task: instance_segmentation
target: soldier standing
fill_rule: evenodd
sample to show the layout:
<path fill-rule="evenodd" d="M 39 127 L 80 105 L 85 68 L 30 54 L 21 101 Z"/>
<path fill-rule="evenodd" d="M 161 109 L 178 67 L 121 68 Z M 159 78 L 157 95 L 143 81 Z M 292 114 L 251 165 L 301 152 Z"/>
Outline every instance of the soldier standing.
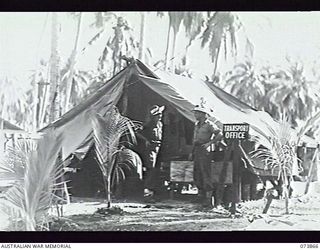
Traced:
<path fill-rule="evenodd" d="M 211 159 L 210 154 L 214 149 L 214 144 L 222 139 L 223 136 L 220 129 L 212 122 L 208 120 L 211 112 L 208 108 L 205 107 L 203 103 L 201 105 L 197 105 L 193 110 L 194 111 L 194 115 L 197 121 L 195 125 L 194 134 L 193 152 L 194 168 L 194 183 L 198 189 L 198 194 L 197 201 L 201 201 L 205 207 L 212 207 L 212 196 L 213 186 L 211 174 Z"/>
<path fill-rule="evenodd" d="M 143 126 L 143 130 L 137 136 L 145 141 L 145 150 L 144 165 L 146 169 L 146 175 L 144 192 L 144 196 L 148 200 L 154 196 L 154 193 L 157 186 L 160 173 L 160 168 L 158 163 L 157 165 L 157 157 L 161 146 L 162 140 L 162 129 L 163 131 L 162 115 L 165 108 L 164 106 L 153 105 L 149 111 L 149 120 L 145 122 Z"/>

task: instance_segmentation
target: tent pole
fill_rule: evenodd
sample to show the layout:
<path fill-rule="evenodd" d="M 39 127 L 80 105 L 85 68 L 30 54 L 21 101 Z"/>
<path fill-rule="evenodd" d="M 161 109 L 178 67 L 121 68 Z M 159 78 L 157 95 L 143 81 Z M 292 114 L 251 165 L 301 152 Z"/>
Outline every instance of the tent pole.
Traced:
<path fill-rule="evenodd" d="M 239 201 L 240 197 L 239 198 L 240 184 L 240 172 L 239 149 L 239 145 L 238 147 L 239 141 L 234 140 L 233 142 L 232 140 L 233 159 L 233 176 L 232 193 L 232 197 L 231 214 L 234 215 L 236 214 L 236 205 Z"/>
<path fill-rule="evenodd" d="M 307 194 L 309 189 L 310 183 L 312 179 L 313 175 L 313 169 L 316 162 L 317 161 L 318 151 L 319 148 L 317 147 L 314 153 L 310 168 L 309 169 L 307 181 L 304 194 Z"/>

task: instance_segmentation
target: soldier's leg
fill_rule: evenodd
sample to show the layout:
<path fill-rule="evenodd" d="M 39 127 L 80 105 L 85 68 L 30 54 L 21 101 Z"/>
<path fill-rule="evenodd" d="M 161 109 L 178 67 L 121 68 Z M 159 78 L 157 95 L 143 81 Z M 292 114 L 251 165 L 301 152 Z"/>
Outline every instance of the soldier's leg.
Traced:
<path fill-rule="evenodd" d="M 159 147 L 155 147 L 148 152 L 148 162 L 146 178 L 145 183 L 145 193 L 151 195 L 153 195 L 153 193 L 155 190 L 158 182 L 158 178 L 160 174 L 160 168 L 156 166 L 156 162 L 159 149 Z"/>
<path fill-rule="evenodd" d="M 218 183 L 215 186 L 215 197 L 214 195 L 215 199 L 214 206 L 216 207 L 222 205 L 223 201 L 224 190 L 225 188 L 224 189 L 224 184 Z"/>
<path fill-rule="evenodd" d="M 206 194 L 205 197 L 204 206 L 208 207 L 212 207 L 212 201 L 213 185 L 212 180 L 211 165 L 211 160 L 208 153 L 204 150 L 202 153 L 201 157 L 200 166 L 202 174 L 203 188 L 204 189 Z"/>
<path fill-rule="evenodd" d="M 204 194 L 202 178 L 201 165 L 201 160 L 200 160 L 198 152 L 195 152 L 194 157 L 194 166 L 193 177 L 194 183 L 196 186 L 198 190 L 198 194 L 196 198 L 196 199 L 193 200 L 193 202 L 200 203 L 203 201 L 205 194 Z"/>

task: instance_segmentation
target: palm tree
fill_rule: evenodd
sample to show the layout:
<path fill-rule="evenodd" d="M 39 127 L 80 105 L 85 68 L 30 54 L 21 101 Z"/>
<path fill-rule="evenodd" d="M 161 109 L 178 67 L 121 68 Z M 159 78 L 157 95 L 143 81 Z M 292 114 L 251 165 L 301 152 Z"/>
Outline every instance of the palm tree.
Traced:
<path fill-rule="evenodd" d="M 43 125 L 46 105 L 48 101 L 48 86 L 50 85 L 48 82 L 48 62 L 42 59 L 40 62 L 38 69 L 32 71 L 30 78 L 33 91 L 28 93 L 26 95 L 34 101 L 30 104 L 33 104 L 33 126 L 34 124 L 33 130 L 36 131 Z"/>
<path fill-rule="evenodd" d="M 235 65 L 231 71 L 227 72 L 225 77 L 226 79 L 226 83 L 223 87 L 224 89 L 244 102 L 259 110 L 263 109 L 264 100 L 265 92 L 264 86 L 261 82 L 259 77 L 256 73 L 254 68 L 252 62 L 248 61 L 243 62 L 245 63 L 240 63 Z M 250 91 L 247 90 L 250 89 Z"/>
<path fill-rule="evenodd" d="M 61 70 L 61 88 L 60 90 L 62 95 L 67 96 L 65 95 L 70 95 L 69 98 L 68 102 L 70 107 L 73 107 L 80 103 L 81 101 L 86 95 L 88 89 L 92 84 L 95 78 L 95 72 L 90 71 L 86 71 L 75 69 L 74 68 L 72 78 L 73 79 L 69 80 L 69 72 L 70 74 L 68 62 L 68 64 Z M 71 81 L 72 84 L 70 85 L 67 84 L 68 81 Z M 70 91 L 68 87 L 68 86 L 72 87 Z"/>
<path fill-rule="evenodd" d="M 1 90 L 0 99 L 1 114 L 1 118 L 10 120 L 10 118 L 14 112 L 15 109 L 20 107 L 23 108 L 26 101 L 26 98 L 24 90 L 19 81 L 15 78 L 3 77 L 0 81 L 0 86 Z M 4 124 L 0 123 L 0 129 L 2 129 Z"/>
<path fill-rule="evenodd" d="M 290 119 L 293 126 L 297 126 L 299 120 L 307 120 L 319 107 L 319 89 L 316 82 L 307 80 L 304 74 L 304 69 L 302 65 L 296 62 L 294 63 L 290 62 L 290 66 L 288 70 L 284 70 L 280 69 L 276 70 L 271 74 L 271 78 L 268 85 L 265 85 L 267 92 L 266 96 L 267 104 L 267 110 L 269 111 L 273 108 L 277 111 L 276 116 L 279 117 L 283 113 L 290 114 Z"/>
<path fill-rule="evenodd" d="M 298 163 L 297 153 L 296 155 L 297 140 L 298 138 L 296 133 L 291 129 L 291 125 L 288 121 L 284 116 L 279 127 L 275 129 L 270 128 L 272 135 L 269 139 L 270 143 L 268 146 L 266 143 L 265 148 L 259 148 L 251 152 L 252 158 L 257 158 L 261 160 L 265 163 L 265 169 L 270 170 L 275 173 L 278 173 L 278 179 L 282 184 L 282 188 L 285 199 L 285 208 L 287 215 L 289 212 L 289 196 L 290 182 L 293 178 L 293 174 L 294 164 Z"/>
<path fill-rule="evenodd" d="M 76 61 L 76 57 L 78 49 L 78 47 L 81 31 L 82 16 L 83 14 L 81 12 L 77 14 L 78 21 L 77 22 L 77 29 L 75 41 L 72 53 L 69 60 L 69 69 L 67 81 L 66 80 L 67 89 L 65 97 L 65 106 L 64 104 L 65 109 L 63 113 L 64 113 L 70 109 L 71 107 L 71 105 L 70 100 L 73 88 L 73 83 L 72 78 L 73 80 L 74 69 Z"/>
<path fill-rule="evenodd" d="M 227 53 L 227 37 L 230 37 L 231 48 L 232 54 L 235 54 L 237 47 L 235 33 L 236 35 L 237 24 L 235 15 L 230 12 L 217 12 L 211 13 L 211 11 L 208 15 L 209 17 L 206 24 L 206 28 L 202 35 L 202 43 L 201 45 L 203 49 L 207 44 L 209 49 L 209 50 L 214 67 L 213 73 L 216 74 L 218 59 L 222 44 L 224 43 L 225 57 Z"/>
<path fill-rule="evenodd" d="M 185 52 L 180 64 L 177 69 L 176 67 L 175 69 L 175 73 L 183 72 L 182 74 L 186 75 L 190 77 L 192 76 L 192 75 L 186 67 L 188 62 L 188 52 L 190 47 L 195 40 L 200 37 L 202 33 L 205 26 L 206 20 L 205 12 L 183 12 L 183 20 L 182 22 L 185 29 L 186 36 L 189 40 L 185 48 Z"/>
<path fill-rule="evenodd" d="M 175 56 L 175 50 L 177 34 L 178 34 L 184 16 L 184 12 L 168 12 L 169 22 L 167 34 L 167 38 L 165 55 L 164 70 L 167 70 L 169 61 L 169 50 L 170 46 L 171 30 L 173 30 L 173 42 L 171 52 L 171 69 L 173 72 L 174 68 L 173 60 Z M 157 15 L 161 17 L 165 16 L 164 15 L 164 12 L 158 12 Z"/>
<path fill-rule="evenodd" d="M 189 38 L 189 41 L 186 47 L 186 54 L 193 41 L 202 34 L 206 21 L 206 17 L 204 12 L 184 12 L 183 23 L 187 37 Z"/>
<path fill-rule="evenodd" d="M 59 104 L 58 100 L 59 78 L 60 80 L 59 69 L 60 59 L 58 50 L 59 30 L 58 17 L 58 13 L 53 12 L 52 15 L 52 20 L 51 41 L 51 46 L 50 67 L 50 86 L 49 105 L 50 109 L 49 116 L 49 122 L 52 122 L 59 117 L 59 110 L 57 109 L 57 105 Z"/>
<path fill-rule="evenodd" d="M 16 222 L 22 222 L 22 225 L 14 223 L 12 226 L 17 226 L 17 228 L 11 228 L 11 230 L 24 230 L 29 231 L 44 230 L 48 230 L 48 210 L 54 203 L 61 199 L 54 194 L 62 187 L 57 182 L 63 173 L 61 168 L 57 166 L 57 160 L 61 147 L 62 139 L 61 135 L 57 135 L 52 131 L 50 131 L 38 141 L 24 140 L 16 143 L 14 148 L 8 149 L 8 154 L 3 165 L 0 165 L 1 173 L 0 178 L 13 181 L 12 186 L 4 193 L 3 210 L 10 218 Z"/>
<path fill-rule="evenodd" d="M 135 136 L 134 131 L 138 125 L 120 114 L 116 107 L 115 107 L 105 115 L 105 118 L 99 114 L 92 119 L 93 130 L 95 146 L 95 150 L 99 166 L 103 175 L 103 177 L 107 199 L 107 207 L 111 208 L 111 187 L 113 181 L 125 178 L 125 172 L 124 168 L 129 166 L 136 167 L 142 167 L 141 162 L 138 155 L 132 151 L 123 147 L 120 147 L 120 140 L 122 136 L 126 135 L 130 137 L 133 142 L 135 141 Z M 125 164 L 131 162 L 134 164 Z"/>
<path fill-rule="evenodd" d="M 144 12 L 141 12 L 140 15 L 141 20 L 140 27 L 140 36 L 139 49 L 139 53 L 138 57 L 140 61 L 141 60 L 144 61 L 144 57 L 145 43 L 145 30 L 146 16 Z"/>

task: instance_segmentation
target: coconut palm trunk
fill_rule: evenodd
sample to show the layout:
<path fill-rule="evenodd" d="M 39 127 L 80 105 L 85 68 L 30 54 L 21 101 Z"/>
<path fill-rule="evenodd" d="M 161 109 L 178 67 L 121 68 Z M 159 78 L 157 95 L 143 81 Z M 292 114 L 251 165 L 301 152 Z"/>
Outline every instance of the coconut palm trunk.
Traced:
<path fill-rule="evenodd" d="M 282 188 L 285 201 L 285 213 L 288 214 L 289 214 L 289 183 L 287 174 L 285 170 L 283 170 L 282 175 L 282 180 L 283 186 Z"/>
<path fill-rule="evenodd" d="M 76 62 L 76 58 L 79 42 L 81 31 L 82 17 L 82 13 L 80 12 L 79 14 L 77 26 L 77 32 L 73 50 L 71 55 L 70 58 L 70 63 L 69 74 L 67 80 L 67 87 L 65 105 L 65 111 L 68 111 L 71 107 L 70 99 L 71 99 L 73 84 L 73 79 L 74 69 Z"/>
<path fill-rule="evenodd" d="M 46 109 L 49 101 L 49 97 L 48 90 L 49 86 L 46 84 L 44 87 L 44 94 L 42 104 L 40 109 L 39 120 L 39 126 L 42 127 L 45 123 Z"/>
<path fill-rule="evenodd" d="M 115 166 L 116 162 L 116 155 L 113 155 L 110 164 L 110 166 L 106 166 L 107 172 L 106 170 L 107 175 L 104 175 L 104 179 L 105 185 L 107 204 L 107 208 L 110 208 L 111 206 L 111 192 L 112 176 L 114 171 L 113 170 Z M 106 164 L 108 164 L 107 162 Z"/>
<path fill-rule="evenodd" d="M 174 72 L 175 68 L 174 70 L 174 60 L 175 56 L 176 44 L 177 32 L 174 31 L 173 40 L 171 55 L 171 72 Z"/>
<path fill-rule="evenodd" d="M 49 117 L 49 121 L 50 123 L 57 119 L 58 115 L 57 105 L 58 91 L 59 77 L 60 79 L 59 72 L 59 66 L 60 60 L 58 50 L 59 31 L 58 14 L 54 12 L 52 14 L 52 19 L 51 40 L 51 47 L 50 68 L 50 89 L 49 106 L 50 110 Z"/>
<path fill-rule="evenodd" d="M 0 123 L 0 127 L 1 125 L 0 129 L 3 130 L 4 128 L 4 118 L 5 104 L 5 97 L 3 103 L 1 110 L 1 119 L 2 119 Z"/>
<path fill-rule="evenodd" d="M 169 22 L 169 25 L 167 35 L 166 47 L 165 56 L 164 70 L 167 70 L 169 59 L 168 60 L 169 56 L 170 38 L 171 26 L 171 25 Z"/>
<path fill-rule="evenodd" d="M 39 121 L 38 117 L 39 111 L 38 113 L 39 101 L 39 84 L 37 83 L 35 83 L 34 90 L 34 102 L 33 111 L 34 109 L 33 126 L 34 126 L 33 129 L 35 131 L 37 131 L 39 124 L 38 125 Z"/>
<path fill-rule="evenodd" d="M 144 61 L 144 57 L 145 43 L 145 25 L 146 21 L 145 18 L 146 20 L 145 14 L 146 13 L 142 12 L 140 14 L 141 19 L 140 30 L 140 38 L 139 55 L 139 59 L 143 61 Z"/>
<path fill-rule="evenodd" d="M 214 62 L 214 66 L 213 75 L 216 76 L 218 64 L 218 62 L 220 50 L 221 44 L 217 49 L 216 56 Z"/>

